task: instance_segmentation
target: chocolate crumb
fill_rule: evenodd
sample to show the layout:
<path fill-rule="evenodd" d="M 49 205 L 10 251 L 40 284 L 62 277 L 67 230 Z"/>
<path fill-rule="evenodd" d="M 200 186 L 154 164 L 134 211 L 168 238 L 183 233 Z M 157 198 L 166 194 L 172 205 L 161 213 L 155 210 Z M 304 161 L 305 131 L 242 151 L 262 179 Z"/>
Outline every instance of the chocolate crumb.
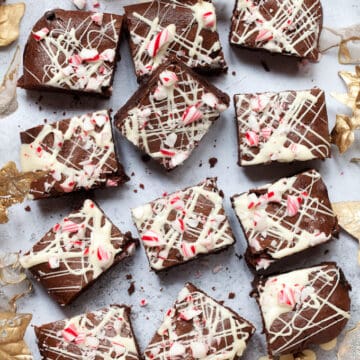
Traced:
<path fill-rule="evenodd" d="M 324 255 L 327 255 L 329 253 L 329 249 L 327 249 L 324 251 Z"/>
<path fill-rule="evenodd" d="M 138 193 L 138 190 L 136 189 L 133 190 L 134 193 Z"/>
<path fill-rule="evenodd" d="M 141 160 L 145 163 L 149 162 L 151 159 L 151 158 L 148 154 L 144 154 L 141 156 Z"/>
<path fill-rule="evenodd" d="M 236 293 L 231 292 L 228 294 L 228 298 L 230 299 L 234 299 L 236 295 L 234 294 Z"/>
<path fill-rule="evenodd" d="M 216 291 L 216 287 L 214 285 L 212 288 L 213 291 Z"/>
<path fill-rule="evenodd" d="M 131 175 L 132 177 L 135 176 L 135 172 L 132 172 Z"/>
<path fill-rule="evenodd" d="M 217 302 L 221 305 L 224 305 L 224 301 L 222 300 Z"/>
<path fill-rule="evenodd" d="M 26 212 L 30 212 L 31 211 L 31 207 L 30 206 L 26 206 L 25 209 Z"/>
<path fill-rule="evenodd" d="M 224 193 L 221 189 L 219 192 L 219 194 L 223 199 L 224 197 Z"/>
<path fill-rule="evenodd" d="M 267 63 L 263 60 L 260 61 L 260 62 L 262 66 L 266 72 L 270 72 L 270 69 Z"/>
<path fill-rule="evenodd" d="M 135 291 L 135 282 L 133 282 L 135 281 L 131 282 L 129 287 L 127 291 L 128 291 L 129 296 L 131 296 Z"/>
<path fill-rule="evenodd" d="M 139 184 L 140 189 L 144 190 L 145 188 L 144 184 L 140 183 L 142 184 Z"/>
<path fill-rule="evenodd" d="M 203 164 L 202 161 L 200 161 L 199 166 L 200 167 L 202 167 Z"/>
<path fill-rule="evenodd" d="M 65 116 L 66 116 L 66 112 L 64 111 L 62 115 Z"/>
<path fill-rule="evenodd" d="M 214 168 L 216 165 L 218 161 L 218 159 L 214 157 L 210 158 L 209 157 L 209 161 L 208 159 L 210 166 L 210 168 Z"/>
<path fill-rule="evenodd" d="M 242 260 L 243 256 L 240 254 L 235 253 L 235 256 L 240 260 Z"/>
<path fill-rule="evenodd" d="M 232 71 L 232 75 L 235 76 L 236 76 L 236 71 Z"/>
<path fill-rule="evenodd" d="M 126 277 L 127 280 L 131 280 L 132 279 L 132 275 L 131 274 L 127 274 Z"/>

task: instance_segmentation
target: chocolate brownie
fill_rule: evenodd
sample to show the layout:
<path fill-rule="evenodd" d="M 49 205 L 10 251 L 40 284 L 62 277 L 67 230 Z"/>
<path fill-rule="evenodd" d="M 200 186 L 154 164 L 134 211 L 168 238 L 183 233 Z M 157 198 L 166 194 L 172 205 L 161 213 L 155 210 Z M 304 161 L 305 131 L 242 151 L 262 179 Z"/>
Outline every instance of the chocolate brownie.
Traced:
<path fill-rule="evenodd" d="M 290 353 L 299 353 L 310 345 L 326 343 L 336 338 L 342 331 L 350 317 L 350 301 L 349 292 L 351 288 L 347 282 L 342 271 L 331 261 L 320 265 L 270 277 L 262 277 L 254 280 L 254 295 L 261 311 L 268 349 L 268 353 L 271 358 Z"/>
<path fill-rule="evenodd" d="M 95 359 L 141 360 L 141 356 L 138 347 L 132 328 L 130 318 L 130 308 L 123 305 L 111 305 L 102 309 L 77 316 L 69 319 L 52 322 L 35 328 L 35 333 L 38 340 L 38 345 L 42 359 L 51 360 Z"/>
<path fill-rule="evenodd" d="M 45 13 L 35 24 L 26 44 L 24 52 L 24 73 L 18 82 L 18 86 L 30 90 L 37 90 L 58 91 L 76 93 L 87 93 L 109 97 L 112 92 L 112 84 L 118 58 L 118 52 L 122 22 L 122 16 L 112 14 L 81 11 L 71 11 L 56 9 Z"/>
<path fill-rule="evenodd" d="M 93 113 L 74 117 L 49 124 L 41 125 L 27 130 L 21 133 L 21 166 L 23 171 L 44 171 L 45 175 L 33 182 L 30 191 L 30 198 L 37 199 L 63 195 L 75 191 L 92 189 L 102 187 L 112 187 L 120 185 L 129 180 L 117 158 L 113 138 L 109 111 L 99 111 Z"/>
<path fill-rule="evenodd" d="M 153 360 L 174 359 L 174 358 L 191 360 L 200 359 L 204 360 L 217 359 L 227 359 L 229 360 L 238 359 L 242 356 L 251 337 L 255 331 L 254 326 L 249 322 L 230 309 L 222 305 L 197 288 L 193 284 L 188 283 L 179 294 L 173 307 L 166 312 L 164 321 L 146 349 L 144 353 L 146 359 Z"/>
<path fill-rule="evenodd" d="M 270 0 L 266 1 L 260 0 L 253 0 L 249 1 L 237 0 L 234 9 L 230 34 L 230 42 L 231 44 L 252 49 L 262 49 L 274 53 L 278 53 L 302 58 L 306 58 L 312 61 L 317 61 L 319 57 L 319 40 L 322 27 L 323 17 L 322 7 L 320 0 Z"/>
<path fill-rule="evenodd" d="M 279 162 L 307 161 L 314 159 L 323 159 L 331 157 L 330 139 L 324 91 L 317 88 L 303 91 L 286 91 L 278 93 L 272 93 L 242 94 L 234 96 L 236 112 L 236 120 L 238 132 L 239 158 L 238 162 L 240 166 L 246 166 Z"/>
<path fill-rule="evenodd" d="M 148 82 L 143 84 L 122 109 L 119 110 L 115 117 L 115 125 L 125 137 L 141 150 L 160 163 L 165 169 L 170 170 L 181 164 L 188 158 L 215 121 L 219 118 L 220 114 L 228 108 L 230 100 L 227 95 L 200 77 L 183 64 L 174 61 L 170 61 L 162 65 L 153 73 Z"/>
<path fill-rule="evenodd" d="M 60 222 L 54 225 L 39 242 L 34 245 L 32 249 L 20 258 L 21 265 L 30 271 L 37 280 L 42 284 L 49 294 L 62 306 L 69 304 L 87 288 L 101 275 L 107 270 L 127 257 L 132 256 L 139 240 L 132 238 L 130 231 L 124 234 L 111 222 L 97 205 L 92 200 L 86 200 L 80 210 L 74 211 Z"/>
<path fill-rule="evenodd" d="M 147 255 L 151 268 L 157 272 L 192 260 L 201 255 L 209 254 L 221 251 L 234 244 L 235 240 L 223 206 L 222 194 L 217 187 L 216 178 L 209 178 L 199 184 L 163 197 L 132 210 L 133 219 L 139 233 Z"/>
<path fill-rule="evenodd" d="M 297 254 L 307 249 L 330 241 L 333 236 L 337 237 L 339 230 L 337 218 L 333 211 L 328 195 L 327 189 L 319 173 L 314 170 L 310 170 L 289 178 L 283 178 L 274 183 L 263 186 L 240 195 L 236 195 L 231 198 L 233 208 L 242 226 L 248 245 L 246 253 L 246 259 L 249 265 L 257 270 L 265 270 L 278 261 L 292 255 Z"/>
<path fill-rule="evenodd" d="M 217 21 L 215 8 L 211 0 L 187 0 L 183 1 L 173 0 L 156 0 L 149 2 L 140 3 L 124 7 L 126 16 L 126 25 L 129 37 L 129 43 L 137 77 L 140 81 L 149 75 L 163 62 L 172 56 L 197 71 L 208 73 L 217 73 L 226 71 L 227 67 L 217 31 Z"/>

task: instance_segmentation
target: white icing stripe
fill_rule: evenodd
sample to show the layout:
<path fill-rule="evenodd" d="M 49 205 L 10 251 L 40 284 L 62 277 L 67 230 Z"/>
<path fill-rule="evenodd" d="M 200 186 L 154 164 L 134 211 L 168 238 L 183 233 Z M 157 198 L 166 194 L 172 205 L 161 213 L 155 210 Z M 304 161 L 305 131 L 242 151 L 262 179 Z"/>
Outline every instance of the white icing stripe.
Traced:
<path fill-rule="evenodd" d="M 40 328 L 41 332 L 40 335 L 46 338 L 38 345 L 43 346 L 44 350 L 55 356 L 68 359 L 80 360 L 87 359 L 94 359 L 111 360 L 115 359 L 134 360 L 139 359 L 135 341 L 125 308 L 114 305 L 88 314 L 80 315 L 64 321 L 59 321 L 52 324 L 45 325 L 45 328 Z M 60 331 L 57 330 L 60 323 L 64 330 Z"/>
<path fill-rule="evenodd" d="M 115 256 L 124 252 L 124 236 L 116 237 L 112 235 L 112 224 L 105 216 L 99 208 L 90 200 L 86 200 L 80 210 L 72 213 L 60 223 L 55 225 L 51 231 L 26 255 L 20 258 L 21 265 L 25 268 L 30 269 L 35 266 L 42 264 L 49 263 L 49 268 L 48 272 L 40 272 L 39 275 L 44 281 L 57 278 L 59 279 L 58 287 L 50 287 L 46 289 L 51 293 L 62 293 L 79 291 L 83 288 L 91 281 L 97 278 L 113 264 Z M 79 277 L 78 281 L 69 286 L 60 281 L 67 275 Z M 41 250 L 37 251 L 33 250 L 41 245 Z"/>
<path fill-rule="evenodd" d="M 140 234 L 152 268 L 160 270 L 170 265 L 164 265 L 165 261 L 171 264 L 171 266 L 191 260 L 200 254 L 207 254 L 226 247 L 234 243 L 234 240 L 230 226 L 223 209 L 223 200 L 219 193 L 218 189 L 212 189 L 216 184 L 214 179 L 209 179 L 198 185 L 157 200 L 151 203 L 132 210 L 133 219 Z M 174 251 L 180 256 L 174 258 Z"/>
<path fill-rule="evenodd" d="M 265 191 L 264 195 L 257 196 L 255 193 L 245 193 L 241 195 L 237 195 L 233 197 L 233 207 L 245 231 L 249 245 L 255 252 L 264 250 L 274 259 L 280 259 L 308 248 L 327 241 L 331 238 L 333 229 L 328 233 L 321 232 L 321 222 L 316 223 L 314 219 L 330 219 L 335 217 L 333 210 L 324 203 L 322 198 L 312 197 L 313 187 L 322 181 L 319 173 L 315 171 L 308 171 L 297 176 L 281 179 L 273 184 L 264 186 L 258 189 Z M 310 181 L 308 185 L 301 188 L 295 188 L 294 185 L 299 176 L 306 176 Z M 278 209 L 271 212 L 268 211 L 267 207 L 269 203 L 274 203 L 278 204 Z M 264 249 L 262 244 L 268 238 L 273 238 L 272 244 Z M 312 224 L 310 230 L 303 225 L 310 221 Z M 296 222 L 292 223 L 294 216 L 296 216 Z M 293 198 L 296 204 L 291 203 Z M 325 192 L 321 195 L 326 196 Z"/>
<path fill-rule="evenodd" d="M 106 174 L 115 174 L 117 170 L 114 147 L 110 119 L 106 110 L 80 116 L 50 124 L 43 125 L 39 133 L 35 137 L 28 131 L 24 133 L 33 140 L 30 144 L 21 144 L 21 166 L 23 171 L 34 171 L 39 170 L 51 172 L 52 178 L 45 186 L 44 193 L 50 192 L 53 187 L 59 183 L 64 192 L 71 192 L 82 188 L 89 189 L 96 185 L 107 181 Z M 51 138 L 54 139 L 53 146 L 49 147 L 46 142 Z M 79 156 L 72 156 L 81 151 L 82 160 L 79 164 Z M 64 144 L 67 148 L 68 152 L 63 151 Z"/>
<path fill-rule="evenodd" d="M 325 158 L 330 156 L 330 148 L 329 137 L 325 138 L 319 134 L 314 126 L 329 128 L 326 116 L 325 102 L 317 105 L 320 100 L 324 95 L 323 91 L 319 91 L 316 95 L 312 94 L 312 90 L 307 91 L 289 91 L 277 93 L 268 93 L 253 95 L 248 94 L 236 95 L 235 99 L 238 125 L 240 134 L 240 164 L 244 166 L 268 163 L 272 161 L 289 162 L 296 160 L 305 161 L 321 157 Z M 255 133 L 259 138 L 258 144 L 250 144 L 246 136 L 250 132 Z M 304 121 L 307 116 L 312 118 L 307 125 Z M 325 117 L 319 117 L 325 111 Z"/>
<path fill-rule="evenodd" d="M 278 355 L 287 353 L 290 349 L 303 343 L 308 344 L 312 337 L 346 319 L 350 319 L 350 314 L 333 303 L 333 295 L 337 291 L 340 284 L 340 271 L 336 266 L 330 265 L 321 266 L 299 270 L 273 277 L 268 278 L 264 283 L 259 285 L 258 289 L 259 293 L 259 303 L 263 316 L 266 329 L 269 335 L 270 344 L 274 344 L 279 339 L 289 338 L 284 344 L 274 350 L 273 355 Z M 292 289 L 298 288 L 300 293 L 294 306 L 287 306 L 279 303 L 279 294 L 285 287 Z M 276 325 L 276 331 L 272 330 L 273 321 L 279 321 L 283 326 Z M 280 316 L 286 313 L 292 314 L 291 318 L 281 319 Z M 303 313 L 304 311 L 311 312 L 311 316 L 305 318 Z M 329 307 L 332 311 L 327 314 Z"/>
<path fill-rule="evenodd" d="M 270 51 L 280 53 L 284 52 L 290 55 L 302 57 L 307 57 L 316 60 L 318 55 L 318 41 L 321 24 L 321 4 L 319 0 L 310 1 L 298 0 L 275 0 L 273 6 L 269 5 L 267 2 L 247 0 L 237 0 L 236 13 L 233 17 L 233 30 L 230 37 L 231 44 L 246 46 L 257 46 Z"/>
<path fill-rule="evenodd" d="M 55 20 L 56 24 L 44 38 L 39 41 L 39 56 L 46 58 L 48 63 L 43 68 L 44 74 L 42 78 L 39 78 L 27 68 L 25 70 L 40 84 L 56 88 L 61 88 L 75 90 L 84 90 L 89 92 L 102 93 L 104 87 L 110 87 L 114 69 L 114 57 L 109 57 L 105 56 L 111 51 L 115 54 L 119 36 L 119 31 L 116 27 L 119 20 L 114 18 L 112 14 L 109 15 L 109 21 L 103 22 L 101 25 L 97 24 L 95 30 L 91 12 L 79 25 L 75 27 L 74 20 L 70 17 L 67 22 Z M 103 54 L 96 51 L 101 47 L 103 40 L 111 44 Z M 85 52 L 94 52 L 95 56 L 92 60 L 81 55 Z M 67 15 L 63 10 L 60 14 Z"/>
<path fill-rule="evenodd" d="M 177 358 L 185 359 L 185 358 L 209 360 L 230 360 L 241 356 L 245 350 L 247 341 L 252 334 L 254 330 L 250 324 L 244 320 L 242 321 L 238 318 L 230 311 L 199 291 L 192 290 L 188 284 L 181 292 L 173 308 L 168 311 L 164 321 L 157 333 L 160 337 L 159 341 L 150 343 L 145 352 L 145 359 L 158 360 L 165 360 Z M 184 334 L 179 334 L 178 325 L 181 320 L 188 322 L 187 329 Z"/>
<path fill-rule="evenodd" d="M 151 91 L 149 98 L 148 105 L 139 105 L 128 110 L 126 118 L 118 125 L 123 135 L 130 141 L 159 162 L 168 169 L 172 169 L 184 162 L 210 128 L 212 124 L 228 106 L 220 101 L 214 94 L 206 92 L 206 88 L 185 71 L 180 69 L 178 65 L 169 65 L 168 69 L 160 74 L 157 88 Z M 163 78 L 164 73 L 168 75 L 169 71 L 177 78 L 176 82 L 164 85 Z"/>
<path fill-rule="evenodd" d="M 219 70 L 226 68 L 225 61 L 221 53 L 214 57 L 214 55 L 222 49 L 219 40 L 214 41 L 208 49 L 204 40 L 205 36 L 201 34 L 204 30 L 211 31 L 213 37 L 217 27 L 215 8 L 211 2 L 199 0 L 192 5 L 182 1 L 174 0 L 167 1 L 161 0 L 156 0 L 148 4 L 150 6 L 141 14 L 135 12 L 131 15 L 137 19 L 139 22 L 130 28 L 130 33 L 131 39 L 136 47 L 133 54 L 137 77 L 152 73 L 162 62 L 172 56 L 177 58 L 193 68 L 202 67 L 209 67 Z M 180 19 L 178 28 L 175 23 L 176 31 L 171 42 L 167 43 L 165 47 L 161 48 L 154 57 L 150 56 L 147 50 L 149 45 L 156 36 L 164 30 L 163 24 L 166 23 L 169 16 L 174 17 L 174 6 L 177 12 L 183 12 L 187 14 L 192 14 L 192 19 L 185 27 Z M 195 27 L 196 29 L 195 36 L 188 37 Z M 147 28 L 143 36 L 144 24 Z M 158 15 L 154 18 L 154 12 Z"/>

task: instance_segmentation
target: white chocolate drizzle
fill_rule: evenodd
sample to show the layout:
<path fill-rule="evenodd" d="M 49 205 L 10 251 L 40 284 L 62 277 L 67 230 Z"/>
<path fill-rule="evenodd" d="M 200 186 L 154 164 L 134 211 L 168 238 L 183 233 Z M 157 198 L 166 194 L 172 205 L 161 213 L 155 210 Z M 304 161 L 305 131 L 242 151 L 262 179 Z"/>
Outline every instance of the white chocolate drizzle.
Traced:
<path fill-rule="evenodd" d="M 221 49 L 221 45 L 216 30 L 217 29 L 215 8 L 211 1 L 195 0 L 191 2 L 186 2 L 175 0 L 166 1 L 162 0 L 153 0 L 149 5 L 142 13 L 132 12 L 131 16 L 138 21 L 132 24 L 130 30 L 131 40 L 135 47 L 133 51 L 134 62 L 137 76 L 140 77 L 151 73 L 163 62 L 170 57 L 175 57 L 192 68 L 209 68 L 219 71 L 226 69 L 226 64 Z M 176 13 L 182 13 L 178 23 L 172 24 L 176 29 L 172 40 L 159 50 L 154 57 L 150 56 L 147 49 L 152 40 L 165 29 L 164 23 L 168 23 L 169 16 L 172 20 L 177 17 Z M 210 45 L 204 40 L 209 35 L 216 38 Z M 131 5 L 128 10 L 126 8 L 126 13 L 131 12 Z M 188 22 L 184 24 L 184 18 L 188 19 Z M 195 35 L 191 35 L 195 30 Z"/>
<path fill-rule="evenodd" d="M 124 257 L 131 255 L 131 244 L 127 243 L 123 234 L 114 226 L 93 201 L 87 199 L 80 210 L 73 212 L 50 230 L 29 252 L 20 258 L 20 262 L 23 267 L 30 270 L 34 267 L 40 265 L 47 265 L 47 271 L 40 271 L 34 270 L 34 275 L 38 277 L 47 289 L 50 295 L 54 295 L 57 300 L 61 301 L 63 296 L 75 295 L 114 264 L 115 257 L 124 253 Z M 56 287 L 46 286 L 49 284 L 57 285 Z M 68 281 L 62 281 L 67 278 L 68 276 Z"/>
<path fill-rule="evenodd" d="M 273 356 L 276 356 L 289 353 L 291 349 L 297 346 L 300 348 L 302 343 L 307 345 L 311 344 L 311 338 L 341 322 L 350 318 L 349 311 L 338 306 L 344 300 L 335 300 L 339 298 L 333 295 L 337 292 L 341 286 L 341 280 L 340 269 L 333 264 L 329 263 L 320 266 L 298 270 L 272 277 L 260 282 L 258 286 L 259 297 L 258 301 L 263 316 L 265 328 L 268 335 L 268 339 Z M 279 300 L 284 289 L 298 293 L 295 303 L 290 306 L 280 302 Z M 275 346 L 273 344 L 281 339 L 281 344 Z M 333 302 L 339 301 L 339 304 Z"/>
<path fill-rule="evenodd" d="M 215 179 L 208 179 L 198 185 L 172 194 L 132 210 L 133 219 L 140 235 L 152 269 L 159 270 L 186 262 L 202 254 L 207 254 L 228 247 L 234 243 L 234 238 L 223 207 L 223 200 L 217 188 Z"/>
<path fill-rule="evenodd" d="M 233 17 L 233 22 L 230 40 L 232 44 L 248 47 L 255 47 L 278 53 L 316 60 L 318 59 L 318 44 L 320 31 L 322 23 L 322 12 L 320 0 L 309 1 L 301 0 L 277 0 L 273 1 L 251 0 L 238 0 Z"/>
<path fill-rule="evenodd" d="M 137 147 L 159 162 L 167 169 L 172 169 L 183 163 L 190 155 L 207 132 L 215 120 L 219 118 L 221 112 L 227 110 L 228 104 L 225 104 L 212 93 L 208 92 L 205 87 L 184 70 L 177 65 L 169 65 L 165 71 L 160 74 L 156 89 L 149 89 L 145 99 L 139 105 L 129 109 L 126 116 L 117 125 L 122 134 Z M 171 72 L 177 80 L 165 85 L 162 80 L 163 74 Z"/>
<path fill-rule="evenodd" d="M 260 253 L 264 251 L 273 259 L 280 259 L 299 252 L 330 240 L 336 229 L 337 222 L 319 173 L 313 170 L 292 177 L 280 179 L 276 182 L 256 189 L 263 193 L 258 195 L 254 191 L 234 196 L 232 200 L 234 209 L 245 231 L 250 249 L 255 253 Z M 325 233 L 322 229 L 327 226 L 330 221 L 334 222 L 330 231 Z M 260 268 L 266 268 L 269 264 L 265 262 L 258 264 Z M 317 188 L 321 197 L 315 197 L 314 192 Z M 295 184 L 300 177 L 304 177 L 305 181 Z M 272 240 L 269 245 L 264 245 L 265 241 L 269 242 L 269 238 Z"/>
<path fill-rule="evenodd" d="M 119 17 L 111 14 L 105 14 L 101 23 L 94 20 L 92 13 L 82 12 L 76 12 L 77 16 L 82 13 L 83 20 L 78 24 L 71 17 L 65 21 L 61 21 L 56 18 L 50 23 L 51 28 L 48 34 L 38 41 L 36 56 L 46 59 L 46 63 L 43 67 L 43 75 L 41 78 L 28 68 L 24 69 L 37 83 L 48 87 L 90 92 L 97 93 L 103 93 L 103 89 L 111 87 L 115 63 L 115 56 L 108 56 L 110 52 L 115 55 L 121 28 Z M 55 10 L 55 14 L 59 11 L 59 16 L 63 15 L 66 16 L 66 11 Z M 91 59 L 83 55 L 90 52 L 95 55 Z M 108 46 L 105 50 L 100 51 L 105 41 Z M 33 28 L 33 33 L 36 33 L 37 29 Z"/>
<path fill-rule="evenodd" d="M 57 321 L 37 328 L 37 334 L 39 341 L 39 346 L 43 353 L 43 357 L 46 354 L 52 358 L 70 359 L 75 360 L 91 359 L 113 360 L 113 359 L 136 360 L 140 359 L 133 334 L 131 328 L 128 312 L 123 306 L 112 305 L 106 308 L 64 320 Z"/>
<path fill-rule="evenodd" d="M 235 95 L 237 116 L 240 138 L 239 137 L 240 157 L 239 162 L 243 166 L 262 164 L 274 161 L 282 162 L 305 161 L 317 158 L 326 158 L 330 156 L 330 147 L 326 109 L 323 91 L 315 89 L 304 91 L 287 91 L 278 93 L 250 94 Z M 326 127 L 327 136 L 320 134 L 317 129 Z M 252 133 L 258 138 L 254 144 L 249 137 Z"/>
<path fill-rule="evenodd" d="M 226 360 L 230 360 L 240 357 L 246 349 L 247 342 L 255 330 L 252 325 L 192 286 L 191 284 L 187 284 L 180 294 L 172 309 L 168 310 L 163 323 L 157 333 L 155 342 L 154 339 L 145 350 L 145 359 L 157 360 L 178 359 Z M 180 325 L 183 321 L 184 328 L 186 325 L 186 331 L 181 334 Z"/>
<path fill-rule="evenodd" d="M 43 189 L 32 188 L 30 196 L 39 197 L 47 196 L 55 186 L 60 187 L 59 191 L 66 193 L 82 189 L 88 189 L 98 186 L 116 186 L 117 184 L 108 180 L 109 176 L 117 174 L 118 168 L 114 147 L 110 118 L 106 110 L 79 116 L 49 124 L 43 125 L 35 137 L 32 132 L 33 128 L 23 133 L 33 140 L 29 143 L 21 143 L 21 166 L 23 171 L 35 171 L 39 170 L 49 172 L 50 176 L 47 176 Z M 53 139 L 52 146 L 48 146 L 49 139 Z"/>

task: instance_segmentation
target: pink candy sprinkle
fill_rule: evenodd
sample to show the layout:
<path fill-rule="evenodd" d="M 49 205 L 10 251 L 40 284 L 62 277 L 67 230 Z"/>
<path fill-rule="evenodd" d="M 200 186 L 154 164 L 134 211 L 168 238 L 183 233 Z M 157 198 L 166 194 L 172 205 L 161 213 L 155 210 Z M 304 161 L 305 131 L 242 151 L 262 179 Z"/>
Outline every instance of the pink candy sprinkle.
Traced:
<path fill-rule="evenodd" d="M 64 329 L 62 332 L 62 335 L 65 341 L 70 342 L 74 341 L 78 335 L 79 335 L 75 326 L 76 325 L 71 324 L 65 328 Z"/>
<path fill-rule="evenodd" d="M 190 124 L 201 119 L 203 117 L 203 113 L 198 109 L 196 105 L 192 105 L 187 108 L 183 114 L 182 119 L 183 123 L 186 125 Z"/>
<path fill-rule="evenodd" d="M 173 72 L 168 70 L 164 70 L 159 76 L 160 79 L 162 83 L 165 87 L 170 87 L 174 85 L 178 82 L 178 78 L 176 74 Z"/>
<path fill-rule="evenodd" d="M 103 13 L 95 12 L 97 13 L 92 14 L 91 17 L 92 21 L 98 25 L 101 26 L 103 22 Z"/>
<path fill-rule="evenodd" d="M 141 307 L 145 307 L 148 303 L 146 299 L 141 299 L 140 301 L 140 305 Z"/>
<path fill-rule="evenodd" d="M 155 232 L 151 230 L 147 230 L 141 238 L 145 245 L 149 247 L 154 247 L 161 246 L 161 240 L 160 235 L 159 235 Z"/>
<path fill-rule="evenodd" d="M 273 36 L 272 31 L 271 31 L 267 29 L 261 29 L 258 34 L 255 40 L 257 42 L 265 41 L 269 41 L 273 39 Z"/>
<path fill-rule="evenodd" d="M 174 40 L 174 31 L 175 33 L 174 25 L 169 25 L 164 29 L 153 37 L 147 47 L 147 50 L 150 56 L 154 58 L 157 55 L 161 48 L 162 48 L 168 43 Z"/>
<path fill-rule="evenodd" d="M 257 147 L 259 144 L 259 138 L 258 134 L 253 131 L 247 131 L 245 135 L 248 143 L 250 147 Z"/>
<path fill-rule="evenodd" d="M 300 204 L 298 198 L 294 196 L 290 195 L 288 195 L 287 200 L 287 215 L 291 217 L 296 215 L 298 213 L 300 206 Z"/>
<path fill-rule="evenodd" d="M 33 32 L 33 37 L 36 41 L 40 41 L 44 39 L 49 33 L 50 32 L 48 28 L 45 27 L 40 30 L 34 33 Z"/>
<path fill-rule="evenodd" d="M 216 24 L 216 16 L 214 12 L 210 11 L 206 12 L 202 15 L 203 23 L 204 21 L 204 26 L 208 28 L 213 28 Z"/>

